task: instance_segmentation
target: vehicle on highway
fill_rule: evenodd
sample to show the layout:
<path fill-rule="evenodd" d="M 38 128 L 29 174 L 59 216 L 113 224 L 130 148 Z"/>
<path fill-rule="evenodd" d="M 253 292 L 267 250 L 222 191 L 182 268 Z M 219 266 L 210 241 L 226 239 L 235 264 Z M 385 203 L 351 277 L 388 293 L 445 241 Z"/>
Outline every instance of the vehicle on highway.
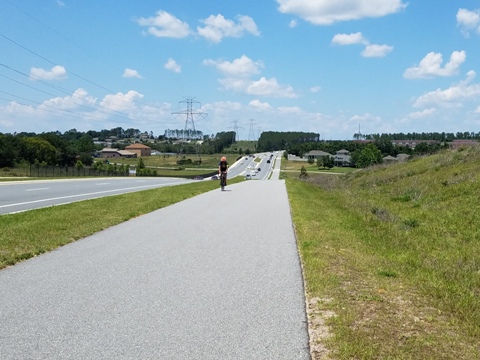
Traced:
<path fill-rule="evenodd" d="M 192 179 L 197 180 L 203 180 L 203 177 L 201 176 L 196 176 Z"/>
<path fill-rule="evenodd" d="M 217 175 L 215 175 L 211 177 L 211 180 L 218 180 L 219 178 L 219 176 Z"/>
<path fill-rule="evenodd" d="M 271 163 L 271 161 L 269 160 L 267 160 L 267 163 Z"/>
<path fill-rule="evenodd" d="M 257 171 L 261 171 L 261 170 L 260 166 L 258 169 L 257 167 Z"/>
<path fill-rule="evenodd" d="M 245 177 L 247 179 L 251 179 L 251 174 L 246 174 Z"/>

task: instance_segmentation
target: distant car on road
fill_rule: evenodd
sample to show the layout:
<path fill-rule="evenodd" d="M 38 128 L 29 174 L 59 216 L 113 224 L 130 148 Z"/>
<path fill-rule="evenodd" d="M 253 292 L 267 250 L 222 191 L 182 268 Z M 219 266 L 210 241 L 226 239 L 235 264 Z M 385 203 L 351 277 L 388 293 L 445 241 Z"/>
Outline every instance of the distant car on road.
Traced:
<path fill-rule="evenodd" d="M 211 177 L 211 180 L 218 180 L 219 178 L 219 176 L 217 175 L 215 175 Z"/>
<path fill-rule="evenodd" d="M 271 161 L 269 160 L 267 160 L 267 163 L 271 163 Z"/>
<path fill-rule="evenodd" d="M 251 175 L 250 174 L 246 174 L 245 178 L 247 179 L 251 179 Z"/>
<path fill-rule="evenodd" d="M 258 169 L 257 167 L 257 171 L 261 171 L 261 170 L 260 166 Z"/>
<path fill-rule="evenodd" d="M 203 180 L 203 177 L 201 176 L 196 176 L 195 175 L 194 180 Z"/>

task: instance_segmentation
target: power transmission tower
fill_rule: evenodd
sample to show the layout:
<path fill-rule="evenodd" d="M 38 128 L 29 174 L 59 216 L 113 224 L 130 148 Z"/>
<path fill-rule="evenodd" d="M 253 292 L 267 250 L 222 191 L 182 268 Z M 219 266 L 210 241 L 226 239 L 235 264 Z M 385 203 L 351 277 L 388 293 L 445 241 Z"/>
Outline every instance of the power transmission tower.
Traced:
<path fill-rule="evenodd" d="M 250 141 L 255 141 L 255 136 L 254 129 L 255 121 L 254 119 L 250 119 L 249 121 L 250 123 L 248 139 Z"/>
<path fill-rule="evenodd" d="M 244 129 L 243 127 L 239 125 L 239 120 L 234 120 L 232 121 L 233 125 L 234 126 L 229 128 L 234 130 L 234 135 L 233 142 L 239 141 L 240 140 L 239 135 L 239 129 Z"/>
<path fill-rule="evenodd" d="M 185 144 L 188 140 L 197 139 L 198 141 L 198 135 L 195 128 L 195 119 L 200 117 L 204 118 L 209 114 L 194 110 L 194 104 L 200 108 L 200 102 L 193 100 L 196 98 L 188 98 L 179 102 L 179 104 L 186 103 L 186 109 L 177 112 L 173 112 L 172 115 L 177 118 L 178 117 L 185 119 L 185 126 L 183 134 L 183 138 L 181 144 L 179 153 L 182 153 Z M 198 142 L 196 145 L 196 151 L 199 161 L 201 161 L 200 156 Z"/>

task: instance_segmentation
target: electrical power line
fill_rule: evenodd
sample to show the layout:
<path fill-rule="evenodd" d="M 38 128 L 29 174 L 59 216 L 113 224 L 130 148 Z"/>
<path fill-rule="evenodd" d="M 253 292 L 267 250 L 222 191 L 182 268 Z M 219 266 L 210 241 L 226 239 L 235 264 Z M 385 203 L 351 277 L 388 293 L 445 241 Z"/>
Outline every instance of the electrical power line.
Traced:
<path fill-rule="evenodd" d="M 59 65 L 52 61 L 32 50 L 31 50 L 12 39 L 0 33 L 0 36 L 16 45 L 17 46 L 23 49 L 55 66 Z M 93 85 L 101 89 L 106 91 L 112 95 L 116 92 L 92 81 L 72 71 L 65 69 L 68 73 Z M 40 80 L 41 83 L 47 86 L 51 87 L 68 94 L 69 95 L 74 93 L 68 91 L 60 87 L 50 84 Z M 30 76 L 26 74 L 12 68 L 4 64 L 0 64 L 4 67 L 9 68 L 9 69 L 29 78 Z M 151 107 L 156 108 L 156 107 L 136 100 L 132 100 L 132 102 Z M 128 115 L 122 112 L 122 117 L 127 117 L 132 120 L 136 120 Z M 118 111 L 109 109 L 109 111 L 120 113 Z M 140 119 L 141 121 L 145 121 L 147 119 Z M 101 105 L 96 104 L 97 107 Z"/>

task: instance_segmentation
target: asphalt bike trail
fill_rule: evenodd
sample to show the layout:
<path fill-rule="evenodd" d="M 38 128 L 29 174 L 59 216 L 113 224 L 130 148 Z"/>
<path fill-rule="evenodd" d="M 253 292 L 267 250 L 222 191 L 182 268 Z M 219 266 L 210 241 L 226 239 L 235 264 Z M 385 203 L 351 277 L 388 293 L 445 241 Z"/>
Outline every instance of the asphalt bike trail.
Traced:
<path fill-rule="evenodd" d="M 218 189 L 131 220 L 37 257 L 0 271 L 0 358 L 4 360 L 27 359 L 310 359 L 302 275 L 284 181 L 250 181 L 226 186 L 226 192 Z"/>

